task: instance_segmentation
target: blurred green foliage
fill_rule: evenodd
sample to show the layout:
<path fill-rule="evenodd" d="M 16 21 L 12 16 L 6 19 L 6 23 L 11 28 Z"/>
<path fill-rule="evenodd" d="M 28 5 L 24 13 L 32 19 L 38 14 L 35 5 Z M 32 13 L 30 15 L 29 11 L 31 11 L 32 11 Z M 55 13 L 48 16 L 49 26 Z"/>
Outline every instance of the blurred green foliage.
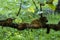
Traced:
<path fill-rule="evenodd" d="M 22 8 L 20 13 L 19 16 L 16 16 L 16 15 L 18 12 L 20 4 L 18 3 L 21 3 L 21 0 L 0 0 L 0 20 L 6 19 L 10 17 L 13 18 L 17 18 L 12 22 L 19 23 L 25 22 L 29 23 L 34 19 L 35 19 L 39 18 L 38 13 L 40 8 L 39 7 L 39 1 L 41 4 L 41 2 L 45 4 L 46 0 L 35 0 L 35 2 L 38 8 L 39 8 L 37 12 L 36 11 L 35 13 L 36 9 L 32 1 L 33 0 L 22 0 Z M 3 30 L 1 25 L 0 28 L 0 40 L 60 40 L 60 31 L 55 31 L 51 29 L 50 33 L 48 34 L 46 34 L 46 29 L 27 29 L 20 31 L 16 29 L 7 27 L 4 27 Z M 49 11 L 49 13 L 46 12 L 47 9 L 51 10 L 49 8 L 48 6 L 44 6 L 43 9 L 46 14 L 45 16 L 48 18 L 49 22 L 47 23 L 56 23 L 54 24 L 58 23 L 59 20 L 60 22 L 60 14 L 55 14 L 57 15 L 51 14 L 50 15 L 51 11 Z M 56 4 L 56 1 L 55 2 Z M 54 3 L 54 5 L 55 5 L 55 4 Z M 53 11 L 54 11 L 54 10 L 53 9 Z M 52 11 L 52 13 L 53 13 L 53 12 Z"/>

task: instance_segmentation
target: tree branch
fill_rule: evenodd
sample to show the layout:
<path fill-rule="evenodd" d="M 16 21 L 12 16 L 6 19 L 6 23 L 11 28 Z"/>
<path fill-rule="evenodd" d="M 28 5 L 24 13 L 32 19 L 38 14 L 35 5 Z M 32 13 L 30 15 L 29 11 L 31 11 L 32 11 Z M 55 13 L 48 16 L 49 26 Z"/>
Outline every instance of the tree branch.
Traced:
<path fill-rule="evenodd" d="M 56 31 L 60 30 L 60 22 L 57 23 L 59 24 L 46 24 L 47 20 L 47 19 L 44 18 L 46 17 L 40 17 L 43 19 L 37 19 L 32 21 L 31 24 L 27 23 L 19 23 L 21 24 L 12 23 L 13 20 L 11 19 L 4 20 L 0 20 L 0 26 L 7 27 L 15 28 L 19 30 L 23 30 L 27 28 L 32 28 L 36 29 L 43 28 L 47 28 L 47 35 L 50 31 L 50 29 L 52 29 Z M 43 22 L 40 22 L 41 21 Z"/>

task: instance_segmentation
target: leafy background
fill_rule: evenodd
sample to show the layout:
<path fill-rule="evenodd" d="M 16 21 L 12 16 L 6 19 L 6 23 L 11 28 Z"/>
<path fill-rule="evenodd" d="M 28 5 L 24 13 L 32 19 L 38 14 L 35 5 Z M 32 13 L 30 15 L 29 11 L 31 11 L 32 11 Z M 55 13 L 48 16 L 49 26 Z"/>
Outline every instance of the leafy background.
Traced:
<path fill-rule="evenodd" d="M 16 18 L 13 22 L 17 23 L 28 22 L 26 23 L 31 23 L 32 20 L 39 18 L 39 15 L 38 15 L 40 7 L 39 9 L 39 1 L 41 4 L 41 2 L 45 4 L 46 5 L 41 8 L 43 8 L 44 16 L 46 16 L 48 18 L 49 22 L 47 23 L 53 23 L 57 24 L 58 22 L 59 20 L 60 22 L 60 14 L 58 13 L 57 12 L 54 16 L 54 11 L 57 4 L 57 0 L 54 0 L 53 5 L 52 4 L 50 5 L 45 3 L 46 1 L 50 1 L 48 0 L 35 0 L 35 2 L 38 8 L 38 10 L 36 9 L 34 4 L 33 4 L 32 0 L 22 0 L 22 5 L 20 14 L 18 15 L 20 16 L 16 16 L 16 15 L 18 12 L 21 1 L 21 0 L 0 0 L 0 20 L 2 20 L 6 19 L 10 17 L 12 18 Z M 52 28 L 49 34 L 46 34 L 46 29 L 27 29 L 20 31 L 16 29 L 7 27 L 4 27 L 3 30 L 1 25 L 0 28 L 0 40 L 60 40 L 60 31 L 54 31 Z"/>

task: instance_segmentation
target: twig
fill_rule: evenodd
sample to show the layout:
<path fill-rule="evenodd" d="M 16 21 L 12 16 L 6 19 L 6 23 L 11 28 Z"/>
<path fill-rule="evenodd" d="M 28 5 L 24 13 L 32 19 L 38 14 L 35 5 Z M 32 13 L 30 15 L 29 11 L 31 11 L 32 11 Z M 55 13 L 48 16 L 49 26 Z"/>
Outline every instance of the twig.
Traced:
<path fill-rule="evenodd" d="M 42 4 L 40 4 L 40 11 L 42 11 Z"/>
<path fill-rule="evenodd" d="M 32 1 L 38 11 L 38 8 L 34 0 L 32 0 Z"/>
<path fill-rule="evenodd" d="M 20 6 L 18 12 L 17 17 L 21 11 L 22 0 L 21 1 Z"/>

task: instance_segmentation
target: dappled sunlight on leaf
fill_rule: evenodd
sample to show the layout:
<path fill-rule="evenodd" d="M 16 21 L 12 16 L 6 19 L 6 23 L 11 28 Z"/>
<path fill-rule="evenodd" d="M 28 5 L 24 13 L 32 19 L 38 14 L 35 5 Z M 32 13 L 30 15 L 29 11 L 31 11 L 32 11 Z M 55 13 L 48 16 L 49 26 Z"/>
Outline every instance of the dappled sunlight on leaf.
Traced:
<path fill-rule="evenodd" d="M 54 9 L 57 7 L 52 4 L 48 4 L 48 5 L 52 10 L 56 10 Z"/>
<path fill-rule="evenodd" d="M 29 10 L 27 11 L 34 13 L 35 11 L 33 7 L 31 7 L 27 9 Z"/>
<path fill-rule="evenodd" d="M 22 20 L 21 18 L 16 18 L 14 21 L 14 22 L 19 24 L 20 22 L 21 24 Z"/>

